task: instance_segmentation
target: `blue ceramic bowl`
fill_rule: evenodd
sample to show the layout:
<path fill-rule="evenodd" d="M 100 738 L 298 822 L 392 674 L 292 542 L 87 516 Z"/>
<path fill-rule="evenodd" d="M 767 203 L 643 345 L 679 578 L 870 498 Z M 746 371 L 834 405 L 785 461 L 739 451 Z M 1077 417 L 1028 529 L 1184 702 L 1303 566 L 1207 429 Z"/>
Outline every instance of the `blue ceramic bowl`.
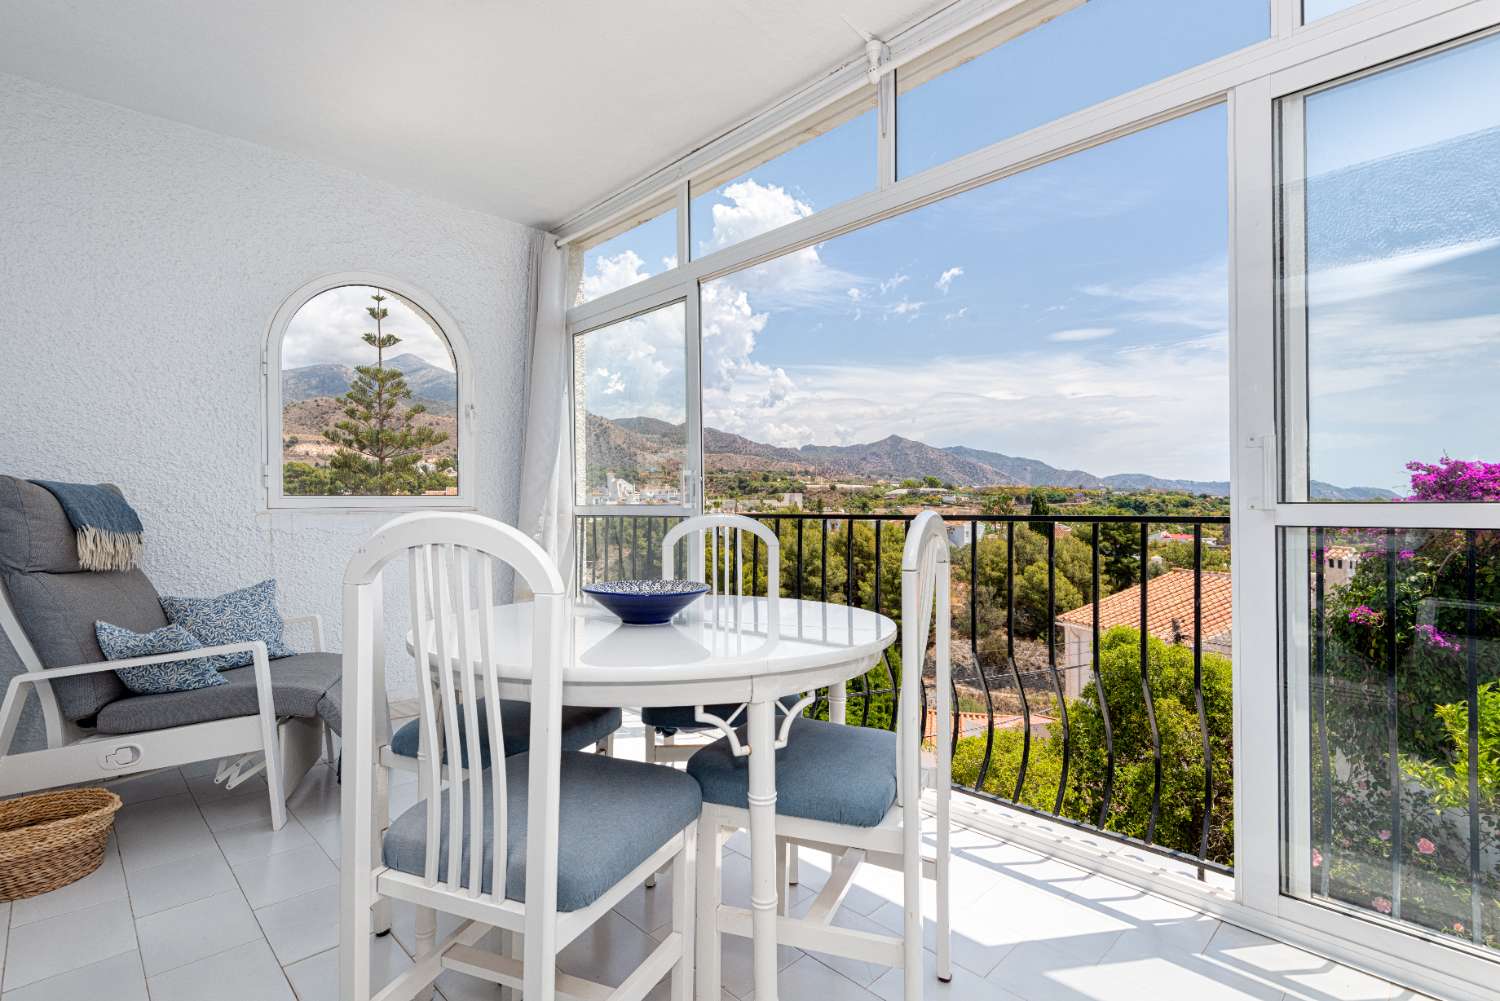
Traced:
<path fill-rule="evenodd" d="M 709 590 L 707 584 L 688 580 L 656 580 L 625 580 L 597 583 L 584 586 L 582 590 L 627 624 L 666 624 L 677 613 Z"/>

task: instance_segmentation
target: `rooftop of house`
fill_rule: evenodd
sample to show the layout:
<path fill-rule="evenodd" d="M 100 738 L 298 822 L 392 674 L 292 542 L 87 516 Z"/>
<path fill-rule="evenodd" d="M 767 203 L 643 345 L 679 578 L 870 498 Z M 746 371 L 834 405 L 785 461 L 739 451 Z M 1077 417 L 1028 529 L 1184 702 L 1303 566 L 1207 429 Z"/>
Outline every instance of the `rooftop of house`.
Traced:
<path fill-rule="evenodd" d="M 1151 635 L 1169 642 L 1189 642 L 1194 634 L 1195 614 L 1194 573 L 1191 569 L 1174 569 L 1149 580 L 1147 587 L 1147 630 Z M 1209 641 L 1227 636 L 1232 629 L 1231 575 L 1227 572 L 1203 571 L 1201 592 L 1203 636 Z M 1098 605 L 1100 630 L 1121 626 L 1139 627 L 1141 588 L 1135 585 L 1105 597 Z M 1094 605 L 1088 604 L 1058 616 L 1058 621 L 1065 625 L 1092 626 Z"/>

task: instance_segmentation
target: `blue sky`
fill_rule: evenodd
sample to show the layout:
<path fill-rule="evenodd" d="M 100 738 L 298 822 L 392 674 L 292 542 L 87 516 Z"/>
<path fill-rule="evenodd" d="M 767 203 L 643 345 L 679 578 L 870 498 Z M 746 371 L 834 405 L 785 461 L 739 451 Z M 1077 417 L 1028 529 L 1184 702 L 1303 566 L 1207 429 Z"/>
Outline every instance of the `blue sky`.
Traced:
<path fill-rule="evenodd" d="M 895 433 L 940 446 L 966 444 L 1102 474 L 1133 472 L 1201 479 L 1228 479 L 1227 142 L 1225 109 L 1216 106 L 798 252 L 703 287 L 705 423 L 782 445 L 871 441 Z M 1309 190 L 1334 190 L 1353 176 L 1374 208 L 1358 212 L 1370 229 L 1346 247 L 1350 212 L 1311 215 L 1313 476 L 1344 485 L 1403 486 L 1405 459 L 1444 451 L 1473 458 L 1487 445 L 1442 386 L 1493 382 L 1498 304 L 1480 286 L 1494 270 L 1500 215 L 1486 179 L 1453 183 L 1452 202 L 1491 207 L 1446 230 L 1387 217 L 1403 195 L 1382 163 L 1414 146 L 1446 150 L 1454 138 L 1500 125 L 1500 115 L 1481 98 L 1500 85 L 1493 39 L 1487 51 L 1435 60 L 1319 94 L 1309 101 Z M 1267 36 L 1268 16 L 1263 0 L 1094 0 L 1090 4 L 901 96 L 899 165 L 907 172 L 941 162 Z M 823 209 L 874 186 L 874 121 L 868 113 L 693 200 L 693 253 L 720 247 Z M 649 389 L 677 379 L 683 334 L 663 317 L 633 321 L 624 347 L 600 352 L 589 384 L 590 407 L 652 413 Z M 675 219 L 670 215 L 589 252 L 584 283 L 589 298 L 673 264 Z M 1414 325 L 1428 325 L 1448 348 L 1427 357 L 1424 387 L 1399 378 Z M 1448 300 L 1415 294 L 1436 284 L 1455 290 Z M 1442 204 L 1415 209 L 1445 218 Z"/>

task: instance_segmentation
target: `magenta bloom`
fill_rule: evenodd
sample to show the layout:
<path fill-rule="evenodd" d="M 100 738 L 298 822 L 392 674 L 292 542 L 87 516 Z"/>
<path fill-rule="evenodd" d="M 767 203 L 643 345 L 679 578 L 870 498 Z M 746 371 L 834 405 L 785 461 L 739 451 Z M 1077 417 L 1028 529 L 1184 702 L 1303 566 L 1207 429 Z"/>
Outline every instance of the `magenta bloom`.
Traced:
<path fill-rule="evenodd" d="M 1409 461 L 1405 466 L 1411 474 L 1411 494 L 1406 500 L 1447 502 L 1456 501 L 1500 501 L 1500 463 L 1456 460 L 1444 455 L 1437 464 Z"/>
<path fill-rule="evenodd" d="M 1383 829 L 1378 832 L 1379 839 L 1383 841 L 1388 841 L 1391 836 L 1391 831 L 1388 829 Z"/>
<path fill-rule="evenodd" d="M 1404 549 L 1399 551 L 1398 558 L 1403 561 L 1409 561 L 1415 557 L 1415 551 L 1410 549 Z"/>
<path fill-rule="evenodd" d="M 1373 908 L 1383 914 L 1388 915 L 1392 913 L 1392 903 L 1388 898 L 1382 897 L 1376 897 L 1371 902 Z"/>
<path fill-rule="evenodd" d="M 1423 837 L 1417 841 L 1416 846 L 1417 851 L 1423 855 L 1432 855 L 1436 850 L 1436 846 L 1429 838 Z"/>
<path fill-rule="evenodd" d="M 1323 857 L 1321 853 L 1318 849 L 1313 849 L 1312 854 L 1312 864 L 1313 868 L 1321 868 L 1323 861 Z"/>
<path fill-rule="evenodd" d="M 1381 619 L 1381 614 L 1368 606 L 1361 604 L 1350 611 L 1348 617 L 1351 623 L 1357 625 L 1377 625 Z"/>
<path fill-rule="evenodd" d="M 1416 633 L 1432 648 L 1453 652 L 1462 651 L 1462 645 L 1437 629 L 1434 625 L 1422 624 L 1416 627 Z"/>

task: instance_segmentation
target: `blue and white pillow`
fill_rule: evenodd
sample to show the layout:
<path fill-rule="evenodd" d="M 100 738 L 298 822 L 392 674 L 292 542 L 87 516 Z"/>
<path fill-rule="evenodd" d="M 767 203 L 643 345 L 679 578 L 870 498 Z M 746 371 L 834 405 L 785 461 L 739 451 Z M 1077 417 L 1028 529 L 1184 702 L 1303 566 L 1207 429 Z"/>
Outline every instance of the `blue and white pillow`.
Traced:
<path fill-rule="evenodd" d="M 276 606 L 276 583 L 272 578 L 257 584 L 213 598 L 162 597 L 161 604 L 169 621 L 185 628 L 205 647 L 259 640 L 264 642 L 270 659 L 292 656 L 296 652 L 283 641 L 283 620 Z M 248 666 L 253 662 L 253 655 L 248 652 L 225 655 L 226 667 Z"/>
<path fill-rule="evenodd" d="M 122 669 L 115 672 L 129 690 L 138 694 L 158 694 L 192 690 L 226 684 L 226 680 L 219 673 L 221 657 L 211 656 Z M 99 620 L 95 624 L 96 638 L 107 660 L 119 660 L 195 650 L 203 645 L 181 625 L 168 625 L 146 633 L 140 633 Z"/>

